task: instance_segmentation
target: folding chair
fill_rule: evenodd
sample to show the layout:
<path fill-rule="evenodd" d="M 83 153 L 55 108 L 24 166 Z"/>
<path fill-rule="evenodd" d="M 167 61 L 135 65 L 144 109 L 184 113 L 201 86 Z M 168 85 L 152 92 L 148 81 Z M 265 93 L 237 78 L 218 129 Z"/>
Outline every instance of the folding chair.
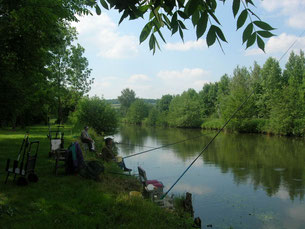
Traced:
<path fill-rule="evenodd" d="M 148 197 L 153 198 L 158 197 L 156 198 L 161 198 L 161 197 L 163 194 L 163 190 L 164 186 L 163 183 L 157 180 L 147 180 L 147 178 L 145 170 L 139 166 L 138 167 L 139 177 L 140 181 L 143 185 L 143 187 L 145 191 L 148 195 Z M 149 185 L 151 185 L 153 186 L 153 190 L 149 189 Z"/>
<path fill-rule="evenodd" d="M 59 149 L 63 149 L 64 147 L 64 134 L 63 132 L 59 130 L 59 127 L 63 127 L 62 126 L 58 126 L 58 129 L 57 130 L 53 131 L 49 130 L 48 139 L 49 137 L 50 142 L 50 146 L 49 157 L 54 156 L 55 156 L 55 151 Z"/>

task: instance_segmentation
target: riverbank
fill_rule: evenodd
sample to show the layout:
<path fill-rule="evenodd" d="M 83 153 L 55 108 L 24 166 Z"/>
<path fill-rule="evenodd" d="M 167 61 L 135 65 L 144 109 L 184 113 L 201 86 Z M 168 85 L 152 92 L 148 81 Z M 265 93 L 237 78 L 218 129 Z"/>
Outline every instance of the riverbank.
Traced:
<path fill-rule="evenodd" d="M 190 228 L 192 224 L 192 219 L 186 216 L 160 208 L 150 201 L 139 198 L 129 198 L 129 191 L 141 191 L 141 186 L 136 178 L 110 173 L 111 172 L 118 172 L 116 166 L 112 164 L 106 166 L 100 182 L 85 179 L 78 175 L 73 175 L 67 176 L 63 174 L 63 170 L 59 170 L 59 176 L 54 176 L 54 159 L 48 157 L 49 147 L 49 141 L 47 138 L 48 131 L 47 127 L 39 126 L 29 128 L 30 140 L 40 140 L 40 145 L 36 168 L 36 172 L 39 178 L 38 183 L 31 183 L 27 186 L 21 188 L 12 182 L 13 176 L 10 176 L 8 183 L 4 185 L 6 174 L 4 170 L 7 158 L 16 159 L 25 131 L 26 130 L 0 130 L 0 146 L 1 150 L 0 159 L 0 166 L 1 170 L 0 177 L 0 218 L 2 228 L 98 228 Z M 75 140 L 74 135 L 71 129 L 65 127 L 65 147 Z M 86 160 L 94 159 L 94 154 L 87 153 Z"/>

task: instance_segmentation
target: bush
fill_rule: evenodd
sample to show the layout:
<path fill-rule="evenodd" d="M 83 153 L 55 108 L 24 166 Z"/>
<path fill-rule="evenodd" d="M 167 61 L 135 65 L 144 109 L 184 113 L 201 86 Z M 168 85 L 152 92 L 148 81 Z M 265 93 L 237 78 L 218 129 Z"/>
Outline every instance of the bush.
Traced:
<path fill-rule="evenodd" d="M 86 97 L 80 100 L 77 106 L 76 112 L 70 117 L 70 121 L 75 125 L 80 127 L 81 126 L 90 126 L 95 130 L 97 134 L 101 135 L 105 134 L 106 135 L 114 134 L 118 126 L 118 121 L 117 114 L 114 108 L 111 107 L 104 99 L 100 99 L 100 98 L 96 96 L 91 98 Z"/>

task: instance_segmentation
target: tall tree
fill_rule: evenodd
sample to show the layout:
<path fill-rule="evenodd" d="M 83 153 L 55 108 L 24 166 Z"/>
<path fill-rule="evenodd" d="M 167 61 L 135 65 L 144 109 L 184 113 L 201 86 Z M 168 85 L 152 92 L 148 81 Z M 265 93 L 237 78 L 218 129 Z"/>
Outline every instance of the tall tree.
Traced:
<path fill-rule="evenodd" d="M 249 94 L 252 89 L 251 87 L 250 74 L 248 70 L 245 67 L 241 68 L 237 67 L 234 71 L 232 79 L 230 83 L 230 93 L 224 101 L 223 99 L 224 104 L 221 106 L 223 110 L 223 116 L 224 120 L 228 120 L 229 118 L 234 112 L 243 102 Z M 254 100 L 252 96 L 244 105 L 241 110 L 237 113 L 229 124 L 230 128 L 238 130 L 244 130 L 243 122 L 244 120 L 253 118 L 255 112 L 254 109 Z"/>
<path fill-rule="evenodd" d="M 134 91 L 132 89 L 126 88 L 121 91 L 121 96 L 118 96 L 118 99 L 121 105 L 121 110 L 124 116 L 125 114 L 126 116 L 127 111 L 131 105 L 136 99 L 136 95 Z"/>
<path fill-rule="evenodd" d="M 168 119 L 169 125 L 177 127 L 199 127 L 201 123 L 200 106 L 199 97 L 197 92 L 193 89 L 189 89 L 189 90 L 184 92 L 180 95 L 175 96 L 171 102 L 168 115 Z"/>
<path fill-rule="evenodd" d="M 202 117 L 205 118 L 209 117 L 210 116 L 216 112 L 216 108 L 218 91 L 218 83 L 208 83 L 210 84 L 205 84 L 200 92 L 199 91 L 199 96 L 201 105 Z"/>
<path fill-rule="evenodd" d="M 62 36 L 62 24 L 71 21 L 77 20 L 74 14 L 84 13 L 88 12 L 84 1 L 78 0 L 72 2 L 67 0 L 46 0 L 42 1 L 30 0 L 25 1 L 13 0 L 0 0 L 0 76 L 1 74 L 0 85 L 1 89 L 0 100 L 1 124 L 11 124 L 14 126 L 22 121 L 25 116 L 32 116 L 32 120 L 38 120 L 39 108 L 44 107 L 40 104 L 45 104 L 47 95 L 43 91 L 49 87 L 47 77 L 48 73 L 45 68 L 50 62 L 50 52 L 63 43 Z"/>
<path fill-rule="evenodd" d="M 54 50 L 51 54 L 51 62 L 48 67 L 49 73 L 49 80 L 53 86 L 53 90 L 54 96 L 57 100 L 57 111 L 58 122 L 61 123 L 65 117 L 67 119 L 67 114 L 63 117 L 63 109 L 66 109 L 63 106 L 63 100 L 67 100 L 65 96 L 71 97 L 68 92 L 73 93 L 73 97 L 77 96 L 79 98 L 75 98 L 74 103 L 67 106 L 71 107 L 75 107 L 78 99 L 90 90 L 90 86 L 93 82 L 94 79 L 90 79 L 91 69 L 88 68 L 88 60 L 83 56 L 84 52 L 84 48 L 78 44 L 76 46 L 72 44 L 77 34 L 75 29 L 65 24 L 62 29 L 63 30 L 62 34 L 64 42 Z"/>

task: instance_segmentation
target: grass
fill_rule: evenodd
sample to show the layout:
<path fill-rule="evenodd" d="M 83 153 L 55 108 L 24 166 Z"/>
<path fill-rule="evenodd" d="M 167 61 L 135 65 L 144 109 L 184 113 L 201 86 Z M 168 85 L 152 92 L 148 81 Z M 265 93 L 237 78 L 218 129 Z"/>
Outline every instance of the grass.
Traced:
<path fill-rule="evenodd" d="M 77 175 L 64 175 L 62 170 L 59 176 L 54 176 L 54 160 L 48 157 L 49 147 L 49 141 L 47 138 L 48 128 L 43 126 L 35 126 L 29 128 L 30 140 L 40 140 L 40 145 L 38 158 L 36 166 L 36 172 L 39 178 L 38 183 L 30 183 L 28 186 L 20 187 L 13 183 L 13 176 L 11 175 L 7 184 L 4 185 L 6 174 L 4 170 L 7 158 L 13 160 L 17 158 L 18 151 L 26 130 L 0 130 L 0 224 L 0 228 L 191 228 L 191 219 L 184 216 L 180 213 L 171 212 L 160 208 L 150 201 L 139 198 L 130 198 L 128 194 L 132 190 L 141 191 L 141 186 L 135 177 L 130 177 L 109 173 L 110 171 L 118 172 L 117 166 L 113 164 L 109 164 L 105 165 L 105 172 L 101 177 L 101 182 L 85 179 Z M 65 127 L 65 146 L 67 147 L 75 138 L 80 133 L 73 133 L 72 129 Z M 86 159 L 95 159 L 94 154 L 87 153 Z M 102 139 L 96 139 L 97 142 Z"/>

